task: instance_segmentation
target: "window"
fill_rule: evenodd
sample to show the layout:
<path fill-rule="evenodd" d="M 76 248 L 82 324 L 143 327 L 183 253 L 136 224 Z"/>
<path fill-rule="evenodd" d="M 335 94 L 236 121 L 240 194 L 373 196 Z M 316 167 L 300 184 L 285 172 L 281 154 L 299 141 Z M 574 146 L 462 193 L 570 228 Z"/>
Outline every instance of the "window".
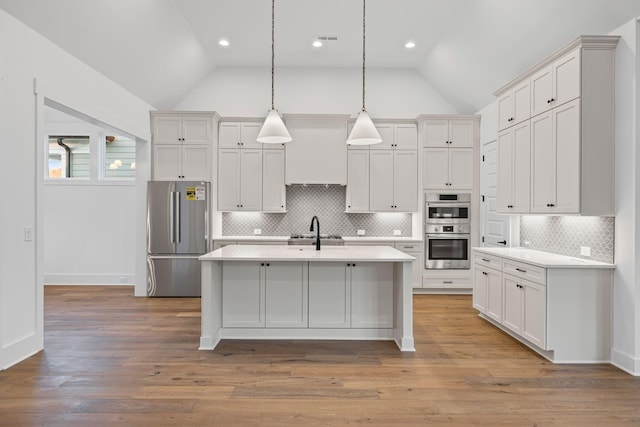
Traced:
<path fill-rule="evenodd" d="M 46 137 L 46 152 L 47 166 L 46 177 L 51 180 L 69 180 L 94 182 L 99 181 L 135 181 L 136 173 L 136 141 L 131 137 L 101 123 L 84 119 L 45 105 L 44 110 Z"/>
<path fill-rule="evenodd" d="M 48 178 L 79 178 L 90 179 L 90 138 L 88 135 L 84 136 L 62 135 L 49 135 L 48 142 Z"/>
<path fill-rule="evenodd" d="M 135 140 L 120 136 L 107 135 L 103 137 L 104 157 L 104 179 L 135 179 Z"/>

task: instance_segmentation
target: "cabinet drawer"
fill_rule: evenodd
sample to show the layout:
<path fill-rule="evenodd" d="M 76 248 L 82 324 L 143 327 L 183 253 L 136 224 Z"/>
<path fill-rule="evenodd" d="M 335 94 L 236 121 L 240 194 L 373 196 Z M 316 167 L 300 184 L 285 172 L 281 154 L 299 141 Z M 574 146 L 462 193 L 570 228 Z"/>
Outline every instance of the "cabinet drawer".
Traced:
<path fill-rule="evenodd" d="M 395 248 L 401 251 L 408 253 L 414 253 L 418 252 L 419 253 L 423 251 L 423 246 L 421 242 L 417 242 L 419 243 L 395 243 Z"/>
<path fill-rule="evenodd" d="M 502 268 L 502 259 L 498 257 L 493 256 L 482 253 L 474 253 L 473 262 L 476 264 L 481 265 L 498 270 L 499 272 Z"/>
<path fill-rule="evenodd" d="M 509 274 L 544 285 L 546 284 L 546 269 L 541 267 L 506 259 L 503 259 L 502 271 Z"/>
<path fill-rule="evenodd" d="M 470 289 L 472 286 L 470 278 L 466 277 L 458 278 L 433 278 L 423 278 L 423 288 L 459 288 Z"/>

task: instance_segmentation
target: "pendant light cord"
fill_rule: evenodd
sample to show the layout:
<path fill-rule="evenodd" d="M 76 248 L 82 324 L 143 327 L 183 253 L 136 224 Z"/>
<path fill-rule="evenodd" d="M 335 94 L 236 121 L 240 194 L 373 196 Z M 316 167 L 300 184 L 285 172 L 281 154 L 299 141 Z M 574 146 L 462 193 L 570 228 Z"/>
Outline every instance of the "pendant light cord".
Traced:
<path fill-rule="evenodd" d="M 365 62 L 366 58 L 365 53 L 365 49 L 366 43 L 365 45 L 366 36 L 365 30 L 366 26 L 365 22 L 366 12 L 366 0 L 363 0 L 363 23 L 362 27 L 363 31 L 362 39 L 363 43 L 362 68 L 362 75 L 363 73 L 362 82 L 362 111 L 366 111 L 365 104 Z"/>
<path fill-rule="evenodd" d="M 275 26 L 275 0 L 272 0 L 272 22 L 271 35 L 272 39 L 271 52 L 271 102 L 272 100 L 271 109 L 275 111 L 274 96 L 275 93 L 274 88 L 274 72 L 275 50 L 275 30 L 274 32 Z"/>

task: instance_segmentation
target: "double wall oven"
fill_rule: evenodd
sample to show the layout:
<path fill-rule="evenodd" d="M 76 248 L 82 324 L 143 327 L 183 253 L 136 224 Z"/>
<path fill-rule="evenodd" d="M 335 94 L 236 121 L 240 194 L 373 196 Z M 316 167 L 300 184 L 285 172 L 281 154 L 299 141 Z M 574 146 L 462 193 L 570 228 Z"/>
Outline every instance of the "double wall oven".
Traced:
<path fill-rule="evenodd" d="M 470 252 L 471 198 L 470 193 L 454 194 L 425 193 L 425 269 L 470 269 Z"/>

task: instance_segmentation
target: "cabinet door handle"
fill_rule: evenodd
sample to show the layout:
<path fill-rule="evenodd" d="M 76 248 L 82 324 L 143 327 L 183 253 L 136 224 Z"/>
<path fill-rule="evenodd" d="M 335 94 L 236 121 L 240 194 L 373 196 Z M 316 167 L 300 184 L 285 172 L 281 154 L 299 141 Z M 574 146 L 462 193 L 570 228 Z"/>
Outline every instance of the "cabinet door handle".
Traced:
<path fill-rule="evenodd" d="M 520 272 L 524 273 L 528 272 L 526 270 L 518 268 L 515 268 L 515 270 Z"/>
<path fill-rule="evenodd" d="M 487 262 L 491 262 L 491 260 L 483 258 L 482 257 L 482 261 Z"/>
<path fill-rule="evenodd" d="M 507 208 L 513 208 L 513 205 L 507 205 Z"/>
<path fill-rule="evenodd" d="M 506 245 L 507 244 L 506 240 L 502 240 L 504 241 L 499 241 L 495 243 Z"/>
<path fill-rule="evenodd" d="M 454 282 L 451 280 L 445 280 L 441 283 L 446 284 L 451 284 Z"/>

